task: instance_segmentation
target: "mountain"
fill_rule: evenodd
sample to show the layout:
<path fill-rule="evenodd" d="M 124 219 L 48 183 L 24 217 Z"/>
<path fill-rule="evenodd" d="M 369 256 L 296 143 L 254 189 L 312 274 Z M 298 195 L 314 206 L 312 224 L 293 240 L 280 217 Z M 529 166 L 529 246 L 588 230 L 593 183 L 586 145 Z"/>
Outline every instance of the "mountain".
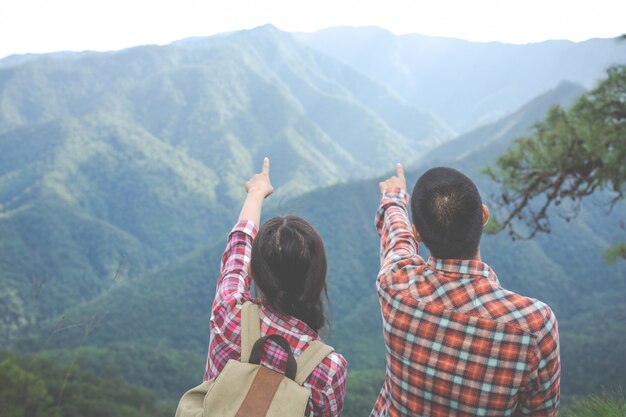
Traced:
<path fill-rule="evenodd" d="M 626 207 L 622 202 L 610 214 L 596 201 L 586 201 L 575 221 L 563 221 L 555 210 L 551 212 L 552 232 L 529 241 L 512 241 L 506 234 L 484 235 L 481 244 L 481 257 L 496 271 L 503 286 L 518 293 L 545 301 L 552 307 L 559 322 L 563 365 L 562 390 L 564 398 L 599 391 L 601 387 L 622 386 L 626 384 L 626 368 L 622 359 L 626 353 L 626 326 L 623 319 L 626 289 L 626 264 L 607 265 L 602 259 L 603 250 L 624 239 L 623 231 L 616 227 L 626 214 Z M 377 363 L 382 365 L 384 356 L 378 303 L 375 297 L 374 282 L 378 269 L 378 240 L 373 225 L 373 216 L 378 203 L 378 178 L 328 188 L 297 197 L 284 207 L 284 211 L 292 210 L 313 222 L 328 245 L 330 293 L 334 315 L 332 339 L 338 351 L 344 352 L 352 369 L 376 368 Z M 490 194 L 497 189 L 481 171 L 485 167 L 493 164 L 502 150 L 508 148 L 516 137 L 530 132 L 534 124 L 542 119 L 553 104 L 570 105 L 583 90 L 577 85 L 565 83 L 538 97 L 512 114 L 495 123 L 480 128 L 428 152 L 415 164 L 406 169 L 409 188 L 427 168 L 444 165 L 460 169 L 474 179 L 488 205 Z M 314 207 L 313 201 L 330 201 L 338 203 L 321 207 Z M 422 247 L 422 256 L 429 256 Z"/>
<path fill-rule="evenodd" d="M 64 365 L 32 356 L 9 354 L 0 351 L 0 384 L 2 396 L 2 411 L 4 416 L 26 415 L 32 417 L 51 415 L 67 416 L 94 415 L 124 417 L 164 417 L 174 415 L 175 405 L 165 402 L 147 389 L 127 384 L 120 376 L 118 368 L 110 367 L 102 375 L 97 375 L 92 372 L 83 370 L 77 365 L 71 368 L 71 377 Z"/>
<path fill-rule="evenodd" d="M 412 165 L 416 167 L 435 166 L 440 163 L 449 163 L 452 159 L 461 164 L 468 163 L 481 167 L 493 163 L 493 156 L 503 153 L 512 145 L 513 139 L 530 133 L 530 127 L 543 118 L 551 107 L 557 103 L 566 108 L 573 104 L 576 99 L 585 92 L 584 88 L 578 84 L 567 82 L 561 82 L 557 87 L 535 98 L 512 113 L 496 122 L 481 126 L 464 133 L 451 140 L 421 154 Z M 464 167 L 477 175 L 480 173 L 469 165 Z"/>
<path fill-rule="evenodd" d="M 563 364 L 563 393 L 565 397 L 598 391 L 599 387 L 624 384 L 626 372 L 623 362 L 626 330 L 623 323 L 626 265 L 607 265 L 602 262 L 602 250 L 622 237 L 615 226 L 626 213 L 626 208 L 621 204 L 608 216 L 591 203 L 585 206 L 575 221 L 568 224 L 554 216 L 553 233 L 530 241 L 512 241 L 504 234 L 483 237 L 481 248 L 483 259 L 494 268 L 503 286 L 516 292 L 543 300 L 552 307 L 559 321 Z M 187 378 L 195 381 L 201 375 L 208 339 L 207 322 L 226 234 L 218 242 L 199 250 L 153 274 L 122 280 L 114 288 L 95 299 L 65 312 L 63 324 L 80 326 L 55 333 L 59 318 L 48 321 L 34 331 L 31 338 L 21 340 L 15 347 L 27 350 L 41 348 L 42 332 L 47 338 L 45 348 L 80 348 L 85 327 L 94 316 L 98 322 L 89 333 L 88 344 L 101 347 L 116 346 L 129 341 L 151 349 L 190 352 L 198 366 Z M 265 218 L 278 214 L 298 214 L 311 221 L 324 239 L 329 261 L 329 287 L 331 325 L 325 336 L 347 357 L 351 372 L 356 371 L 357 384 L 370 401 L 379 386 L 366 389 L 363 381 L 371 372 L 372 381 L 379 381 L 380 373 L 375 370 L 384 368 L 384 349 L 379 308 L 374 286 L 378 268 L 378 239 L 372 221 L 378 202 L 377 179 L 349 182 L 320 189 L 295 197 L 266 212 Z M 407 180 L 411 185 L 427 167 L 443 164 L 461 169 L 475 179 L 483 194 L 494 188 L 487 177 L 480 174 L 481 168 L 494 163 L 497 155 L 519 135 L 528 132 L 553 104 L 569 105 L 584 90 L 575 84 L 563 84 L 530 102 L 506 118 L 457 138 L 454 146 L 442 145 L 423 156 L 415 165 L 407 169 Z M 95 368 L 101 367 L 101 357 L 87 353 L 85 361 Z M 174 397 L 185 389 L 185 384 L 168 386 Z M 359 397 L 350 403 L 349 410 L 365 400 Z"/>
<path fill-rule="evenodd" d="M 110 290 L 121 275 L 134 276 L 151 272 L 225 233 L 244 192 L 241 184 L 257 169 L 263 156 L 271 157 L 273 181 L 277 188 L 276 205 L 285 197 L 347 179 L 372 175 L 416 146 L 430 148 L 452 137 L 452 131 L 436 118 L 420 110 L 362 74 L 294 40 L 290 35 L 267 25 L 256 29 L 203 39 L 185 40 L 166 46 L 148 46 L 107 53 L 79 53 L 16 57 L 1 62 L 0 71 L 0 297 L 3 314 L 0 323 L 0 340 L 9 340 L 24 326 L 52 316 Z"/>
<path fill-rule="evenodd" d="M 457 167 L 475 179 L 486 201 L 496 188 L 481 172 L 518 136 L 527 133 L 553 104 L 570 105 L 584 88 L 555 76 L 553 83 L 494 122 L 482 124 L 454 138 L 452 130 L 405 95 L 381 84 L 379 76 L 367 75 L 270 26 L 213 37 L 185 39 L 164 47 L 151 46 L 106 53 L 77 53 L 19 57 L 0 61 L 0 349 L 31 353 L 16 362 L 24 373 L 32 373 L 26 363 L 39 359 L 95 371 L 99 375 L 119 375 L 128 383 L 147 388 L 169 403 L 201 378 L 207 349 L 209 312 L 226 235 L 236 218 L 244 193 L 242 184 L 257 168 L 265 154 L 272 159 L 272 179 L 277 192 L 268 201 L 264 217 L 293 213 L 309 219 L 323 237 L 329 261 L 330 326 L 324 335 L 348 360 L 351 371 L 345 417 L 362 415 L 379 389 L 384 370 L 384 348 L 379 307 L 374 288 L 378 267 L 378 240 L 372 220 L 378 204 L 378 177 L 399 160 L 405 163 L 409 185 L 427 168 L 438 164 Z M 624 385 L 626 265 L 606 265 L 601 261 L 604 248 L 624 238 L 618 222 L 626 213 L 622 203 L 609 214 L 592 202 L 583 206 L 576 220 L 566 224 L 553 212 L 553 232 L 530 241 L 512 242 L 506 235 L 484 236 L 481 251 L 505 287 L 550 303 L 560 323 L 563 364 L 563 392 L 565 397 L 598 391 L 600 386 Z M 498 113 L 515 101 L 491 101 L 493 88 L 519 88 L 485 79 L 480 71 L 468 67 L 451 82 L 460 101 L 479 96 L 487 103 L 501 103 Z M 530 91 L 537 81 L 532 61 L 527 78 L 510 75 Z M 372 47 L 384 74 L 388 62 Z M 517 57 L 502 44 L 502 60 Z M 63 377 L 40 375 L 49 386 Z M 578 63 L 582 73 L 595 66 L 595 62 Z M 608 42 L 593 44 L 601 56 Z M 449 98 L 450 112 L 458 104 Z M 478 117 L 470 104 L 464 109 Z M 444 76 L 444 63 L 435 68 Z"/>
<path fill-rule="evenodd" d="M 378 80 L 415 105 L 434 113 L 459 132 L 496 120 L 513 111 L 533 98 L 563 81 L 575 82 L 589 88 L 601 77 L 608 66 L 626 62 L 626 43 L 611 39 L 592 39 L 583 42 L 553 41 L 522 45 L 515 45 L 492 42 L 486 43 L 412 34 L 398 36 L 377 27 L 336 27 L 316 32 L 294 34 L 298 39 Z"/>
<path fill-rule="evenodd" d="M 15 54 L 7 56 L 4 58 L 0 59 L 0 68 L 7 67 L 17 66 L 31 61 L 35 61 L 41 59 L 43 54 L 29 53 L 24 54 Z M 46 53 L 45 56 L 46 59 L 63 59 L 75 57 L 79 56 L 85 56 L 94 52 L 76 52 L 64 51 L 62 52 L 56 52 Z"/>

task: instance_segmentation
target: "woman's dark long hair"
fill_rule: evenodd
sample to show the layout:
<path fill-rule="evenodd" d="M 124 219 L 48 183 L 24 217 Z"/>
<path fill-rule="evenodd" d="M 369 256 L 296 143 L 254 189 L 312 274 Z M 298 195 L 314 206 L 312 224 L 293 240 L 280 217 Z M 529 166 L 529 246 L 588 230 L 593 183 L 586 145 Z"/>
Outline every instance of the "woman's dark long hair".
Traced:
<path fill-rule="evenodd" d="M 327 263 L 323 242 L 314 228 L 302 218 L 295 216 L 273 217 L 261 227 L 253 243 L 251 254 L 250 271 L 254 283 L 268 304 L 279 312 L 296 317 L 304 322 L 317 332 L 325 325 L 323 297 L 327 297 L 326 282 Z"/>

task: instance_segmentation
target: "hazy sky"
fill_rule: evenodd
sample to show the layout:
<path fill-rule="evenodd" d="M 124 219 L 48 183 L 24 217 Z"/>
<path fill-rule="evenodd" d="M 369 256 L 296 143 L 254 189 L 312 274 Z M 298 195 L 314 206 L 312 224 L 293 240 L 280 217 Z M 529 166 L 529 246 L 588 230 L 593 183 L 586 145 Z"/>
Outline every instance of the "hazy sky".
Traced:
<path fill-rule="evenodd" d="M 143 44 L 165 44 L 177 39 L 193 36 L 205 36 L 222 32 L 250 28 L 270 22 L 285 31 L 313 31 L 333 26 L 346 25 L 354 26 L 377 25 L 398 34 L 413 33 L 461 38 L 470 40 L 524 43 L 553 39 L 585 40 L 594 37 L 613 37 L 626 32 L 626 0 L 368 0 L 151 0 L 0 0 L 0 58 L 13 53 L 42 52 L 65 50 L 112 50 Z"/>

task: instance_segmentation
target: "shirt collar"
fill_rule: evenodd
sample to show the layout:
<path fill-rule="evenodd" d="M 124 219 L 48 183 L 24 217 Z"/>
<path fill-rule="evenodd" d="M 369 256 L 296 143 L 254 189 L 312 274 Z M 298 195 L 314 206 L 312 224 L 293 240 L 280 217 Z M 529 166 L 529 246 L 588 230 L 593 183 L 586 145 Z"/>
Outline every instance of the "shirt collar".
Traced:
<path fill-rule="evenodd" d="M 499 284 L 496 274 L 486 263 L 477 260 L 457 259 L 444 259 L 436 258 L 431 256 L 428 261 L 428 267 L 445 275 L 456 278 L 471 278 L 482 277 L 487 278 L 497 284 Z"/>
<path fill-rule="evenodd" d="M 279 322 L 283 327 L 293 329 L 298 329 L 302 333 L 308 335 L 314 339 L 319 337 L 317 332 L 311 328 L 308 324 L 303 321 L 296 318 L 290 315 L 284 314 L 274 309 L 265 299 L 261 298 L 257 298 L 251 297 L 251 301 L 256 304 L 263 305 L 266 309 L 265 311 L 269 312 L 273 315 L 272 320 L 275 322 Z"/>

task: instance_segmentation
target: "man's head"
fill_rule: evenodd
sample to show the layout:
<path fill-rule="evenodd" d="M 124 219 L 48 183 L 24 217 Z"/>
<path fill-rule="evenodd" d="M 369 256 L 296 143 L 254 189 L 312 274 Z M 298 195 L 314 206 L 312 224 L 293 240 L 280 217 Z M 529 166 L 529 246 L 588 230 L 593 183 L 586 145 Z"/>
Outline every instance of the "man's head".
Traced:
<path fill-rule="evenodd" d="M 488 211 L 483 207 L 480 195 L 474 183 L 466 176 L 460 172 L 451 168 L 439 167 L 430 169 L 419 178 L 413 190 L 411 197 L 412 220 L 419 236 L 434 257 L 440 258 L 470 259 L 477 256 L 483 225 L 488 218 Z"/>

